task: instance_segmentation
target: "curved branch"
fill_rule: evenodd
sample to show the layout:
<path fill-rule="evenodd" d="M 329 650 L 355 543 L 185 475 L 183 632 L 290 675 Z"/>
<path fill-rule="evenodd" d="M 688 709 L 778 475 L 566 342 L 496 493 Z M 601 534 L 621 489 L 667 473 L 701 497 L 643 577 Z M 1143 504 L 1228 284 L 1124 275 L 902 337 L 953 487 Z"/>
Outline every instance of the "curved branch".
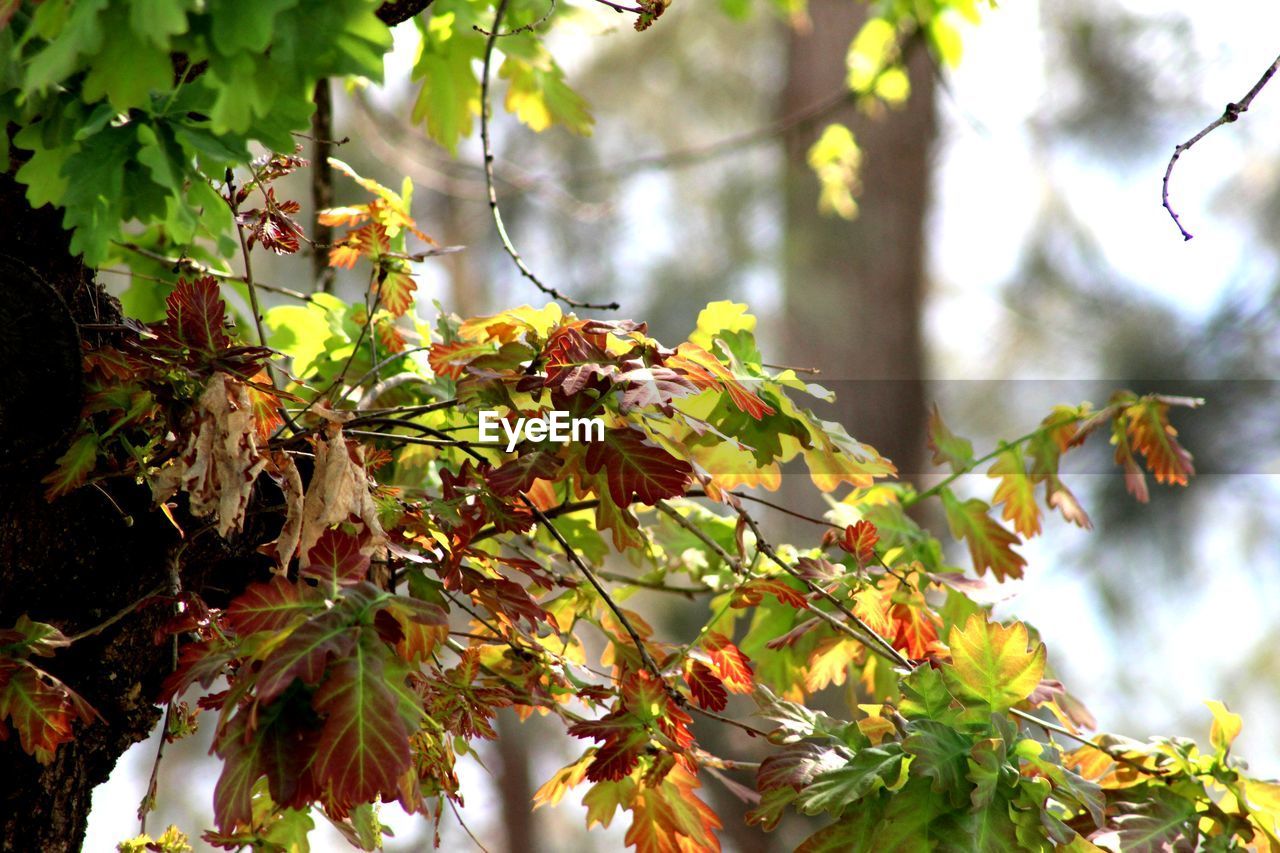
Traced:
<path fill-rule="evenodd" d="M 1192 239 L 1193 235 L 1182 225 L 1179 216 L 1169 201 L 1169 183 L 1174 168 L 1181 155 L 1210 133 L 1224 124 L 1235 122 L 1241 114 L 1247 111 L 1254 99 L 1280 69 L 1280 55 L 1273 62 L 1249 91 L 1240 101 L 1227 104 L 1220 116 L 1185 142 L 1176 145 L 1165 171 L 1162 183 L 1162 205 L 1167 211 L 1183 237 L 1184 241 Z"/>
<path fill-rule="evenodd" d="M 495 228 L 504 249 L 522 275 L 530 281 L 544 294 L 573 308 L 583 308 L 603 310 L 617 310 L 620 306 L 617 302 L 601 303 L 589 303 L 570 298 L 555 288 L 543 283 L 527 264 L 512 242 L 505 228 L 496 196 L 493 162 L 494 158 L 490 130 L 490 87 L 492 56 L 495 43 L 501 32 L 501 24 L 509 0 L 499 0 L 495 13 L 492 28 L 486 39 L 481 78 L 481 101 L 480 128 L 483 152 L 483 162 L 488 201 Z"/>

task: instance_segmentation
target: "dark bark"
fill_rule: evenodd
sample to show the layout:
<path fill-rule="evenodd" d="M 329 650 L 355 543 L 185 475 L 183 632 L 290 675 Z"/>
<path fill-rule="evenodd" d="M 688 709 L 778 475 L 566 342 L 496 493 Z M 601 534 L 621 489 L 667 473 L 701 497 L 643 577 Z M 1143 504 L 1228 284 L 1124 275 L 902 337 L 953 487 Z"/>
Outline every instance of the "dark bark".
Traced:
<path fill-rule="evenodd" d="M 395 0 L 391 2 L 384 2 L 379 8 L 376 13 L 380 20 L 390 27 L 410 19 L 427 8 L 433 0 Z"/>
<path fill-rule="evenodd" d="M 126 477 L 103 482 L 101 488 L 85 487 L 49 503 L 40 480 L 67 443 L 59 428 L 51 430 L 58 438 L 25 465 L 0 469 L 0 627 L 10 627 L 23 613 L 72 635 L 100 625 L 168 582 L 178 536 L 171 524 L 153 508 L 149 491 Z M 153 700 L 172 663 L 172 641 L 157 642 L 157 633 L 174 611 L 171 597 L 138 607 L 104 630 L 37 662 L 85 698 L 101 716 L 96 722 L 76 725 L 74 741 L 61 745 L 49 766 L 42 766 L 24 752 L 14 731 L 0 743 L 0 851 L 56 853 L 81 848 L 94 787 L 105 781 L 120 755 L 132 744 L 148 736 L 161 714 Z M 0 230 L 0 252 L 7 275 L 44 283 L 62 299 L 50 310 L 67 312 L 76 324 L 110 324 L 120 321 L 119 304 L 103 292 L 68 250 L 69 239 L 52 207 L 30 210 L 11 172 L 0 175 L 0 208 L 10 212 L 12 227 Z M 265 558 L 253 553 L 256 544 L 270 539 L 279 520 L 257 515 L 233 545 L 199 531 L 208 525 L 179 515 L 188 537 L 179 572 L 183 588 L 220 596 L 216 606 L 264 571 Z M 11 329 L 9 340 L 26 340 L 23 348 L 0 347 L 0 375 L 9 376 L 38 367 L 42 380 L 57 384 L 50 397 L 77 396 L 80 380 L 78 353 L 68 362 L 65 335 L 23 334 Z M 45 414 L 37 405 L 6 410 L 5 428 L 42 427 Z M 81 328 L 82 336 L 92 342 L 112 332 Z M 10 301 L 17 289 L 0 280 L 0 299 Z M 28 317 L 24 322 L 57 324 L 56 318 Z M 279 502 L 279 494 L 257 503 Z"/>
<path fill-rule="evenodd" d="M 847 105 L 828 118 L 850 126 L 863 152 L 859 216 L 852 223 L 817 211 L 818 184 L 806 161 L 806 153 L 825 125 L 821 121 L 797 129 L 787 136 L 786 223 L 785 250 L 786 300 L 785 341 L 788 363 L 822 368 L 818 381 L 837 393 L 838 399 L 828 416 L 844 424 L 856 439 L 871 444 L 895 462 L 904 478 L 919 473 L 923 456 L 925 415 L 922 383 L 925 368 L 920 326 L 925 283 L 924 223 L 929 200 L 930 150 L 935 133 L 933 76 L 924 50 L 915 50 L 909 63 L 911 95 L 907 105 L 870 117 Z M 847 0 L 813 0 L 807 5 L 813 27 L 790 34 L 787 80 L 779 113 L 788 115 L 829 98 L 844 85 L 845 52 L 866 15 L 865 5 Z"/>

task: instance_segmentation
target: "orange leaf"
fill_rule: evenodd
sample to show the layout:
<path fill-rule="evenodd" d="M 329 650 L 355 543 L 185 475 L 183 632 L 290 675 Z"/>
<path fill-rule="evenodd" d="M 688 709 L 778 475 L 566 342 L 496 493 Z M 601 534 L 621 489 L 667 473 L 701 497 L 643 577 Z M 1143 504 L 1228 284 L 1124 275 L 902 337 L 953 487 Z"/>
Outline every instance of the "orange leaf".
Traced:
<path fill-rule="evenodd" d="M 724 682 L 727 689 L 731 692 L 744 694 L 752 691 L 754 687 L 753 673 L 749 660 L 729 638 L 716 632 L 708 632 L 703 641 L 703 647 L 711 659 L 713 671 Z"/>
<path fill-rule="evenodd" d="M 975 498 L 962 502 L 949 490 L 943 490 L 942 495 L 945 513 L 952 533 L 956 538 L 967 543 L 976 572 L 981 575 L 990 570 L 1000 582 L 1008 578 L 1020 578 L 1026 564 L 1024 558 L 1011 549 L 1020 542 L 1019 538 L 1004 528 L 988 514 L 990 507 L 986 502 Z"/>
<path fill-rule="evenodd" d="M 1027 465 L 1015 445 L 1003 450 L 988 471 L 988 477 L 1000 478 L 992 503 L 1004 505 L 1002 516 L 1004 520 L 1013 522 L 1015 530 L 1024 537 L 1039 535 L 1041 529 L 1039 509 L 1035 501 L 1033 480 L 1028 476 Z"/>

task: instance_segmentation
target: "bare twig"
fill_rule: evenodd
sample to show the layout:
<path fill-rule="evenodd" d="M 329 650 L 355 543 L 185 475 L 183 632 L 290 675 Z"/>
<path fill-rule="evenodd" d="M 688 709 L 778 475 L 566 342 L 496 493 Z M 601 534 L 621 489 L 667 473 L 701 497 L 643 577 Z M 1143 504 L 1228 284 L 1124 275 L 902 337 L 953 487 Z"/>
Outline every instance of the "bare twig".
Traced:
<path fill-rule="evenodd" d="M 738 573 L 742 571 L 741 561 L 731 555 L 718 543 L 699 527 L 681 514 L 667 502 L 660 500 L 656 505 L 658 509 L 670 517 L 680 526 L 692 534 L 710 548 L 724 563 Z"/>
<path fill-rule="evenodd" d="M 213 269 L 189 258 L 173 258 L 130 243 L 116 243 L 121 247 L 141 256 L 169 265 L 176 270 L 181 269 L 197 275 L 213 277 L 217 279 L 247 284 L 245 277 Z M 304 301 L 312 301 L 311 295 L 289 288 L 257 282 L 256 286 L 262 290 L 287 296 Z M 168 280 L 131 271 L 106 268 L 97 271 L 122 275 L 129 275 L 148 280 L 166 283 L 172 283 Z"/>
<path fill-rule="evenodd" d="M 1249 91 L 1240 101 L 1227 104 L 1221 116 L 1209 124 L 1188 140 L 1176 146 L 1166 168 L 1162 183 L 1162 206 L 1166 209 L 1185 240 L 1190 240 L 1193 236 L 1181 223 L 1179 216 L 1171 205 L 1169 198 L 1169 183 L 1174 168 L 1181 155 L 1210 133 L 1225 124 L 1234 122 L 1249 109 L 1252 102 L 1280 68 L 1280 56 L 1278 56 Z"/>
<path fill-rule="evenodd" d="M 549 6 L 546 12 L 538 19 L 532 22 L 504 32 L 495 32 L 491 32 L 482 28 L 477 25 L 473 25 L 474 30 L 488 37 L 491 36 L 504 37 L 511 36 L 527 32 L 531 32 L 546 22 L 554 12 L 556 7 L 556 0 L 550 0 Z"/>
<path fill-rule="evenodd" d="M 168 585 L 167 581 L 153 588 L 137 599 L 131 602 L 114 614 L 96 625 L 68 637 L 68 641 L 72 643 L 100 633 L 129 615 L 144 603 L 165 590 Z"/>
<path fill-rule="evenodd" d="M 486 40 L 481 81 L 481 105 L 480 124 L 486 186 L 488 201 L 493 221 L 502 246 L 521 274 L 535 285 L 544 294 L 571 307 L 605 310 L 616 310 L 621 306 L 616 302 L 595 304 L 572 299 L 555 288 L 543 283 L 529 267 L 513 244 L 504 225 L 497 199 L 494 176 L 492 143 L 490 129 L 490 119 L 491 107 L 489 93 L 493 49 L 501 30 L 501 22 L 510 0 L 499 0 L 494 17 L 493 27 Z"/>

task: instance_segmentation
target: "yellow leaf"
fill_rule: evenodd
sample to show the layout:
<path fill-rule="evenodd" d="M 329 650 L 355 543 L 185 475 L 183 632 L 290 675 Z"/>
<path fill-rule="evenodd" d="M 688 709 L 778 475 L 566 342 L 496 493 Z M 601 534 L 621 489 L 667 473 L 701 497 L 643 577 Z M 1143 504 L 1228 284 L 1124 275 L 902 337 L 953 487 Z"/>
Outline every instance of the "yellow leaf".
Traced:
<path fill-rule="evenodd" d="M 756 318 L 747 312 L 747 305 L 724 300 L 710 303 L 699 314 L 695 330 L 689 337 L 690 341 L 706 350 L 713 352 L 713 338 L 720 332 L 744 331 L 754 333 L 756 326 Z"/>
<path fill-rule="evenodd" d="M 1045 650 L 1042 643 L 1029 648 L 1030 638 L 1025 625 L 1016 621 L 1006 627 L 997 622 L 988 622 L 983 614 L 972 614 L 963 628 L 953 627 L 948 638 L 953 662 L 943 668 L 944 681 L 960 700 L 985 703 L 996 713 L 1004 712 L 1026 698 L 1039 684 L 1044 672 Z"/>
<path fill-rule="evenodd" d="M 1212 745 L 1221 754 L 1225 754 L 1242 729 L 1242 717 L 1228 710 L 1222 702 L 1215 700 L 1205 701 L 1213 716 L 1210 737 Z"/>
<path fill-rule="evenodd" d="M 594 752 L 588 752 L 576 761 L 558 770 L 554 776 L 545 783 L 533 794 L 534 809 L 547 805 L 555 806 L 569 790 L 575 787 L 585 779 L 587 770 L 594 757 Z"/>

